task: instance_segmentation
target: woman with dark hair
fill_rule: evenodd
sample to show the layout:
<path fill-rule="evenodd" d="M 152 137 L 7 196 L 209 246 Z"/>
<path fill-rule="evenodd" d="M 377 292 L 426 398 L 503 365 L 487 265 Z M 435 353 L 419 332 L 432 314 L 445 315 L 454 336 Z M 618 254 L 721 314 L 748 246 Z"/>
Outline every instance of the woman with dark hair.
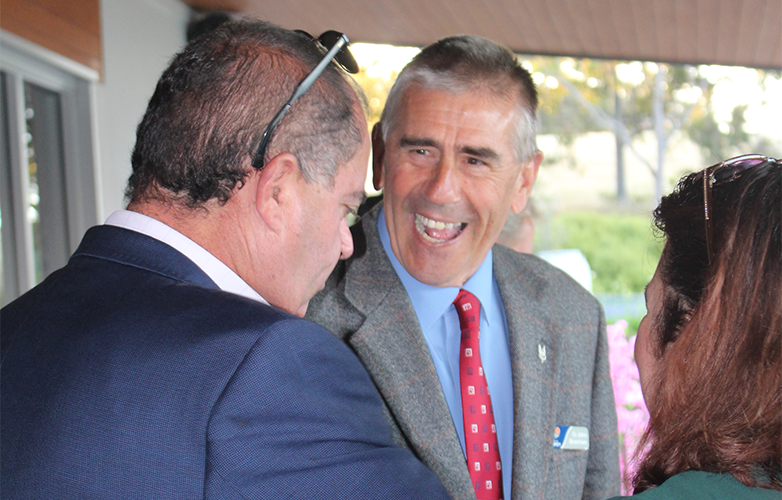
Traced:
<path fill-rule="evenodd" d="M 635 350 L 645 400 L 650 412 L 650 422 L 640 444 L 640 462 L 633 480 L 635 496 L 642 499 L 782 499 L 782 236 L 782 166 L 779 160 L 758 155 L 747 155 L 729 160 L 682 178 L 673 193 L 663 198 L 654 213 L 655 224 L 667 239 L 658 268 L 646 291 L 647 313 L 639 326 Z"/>

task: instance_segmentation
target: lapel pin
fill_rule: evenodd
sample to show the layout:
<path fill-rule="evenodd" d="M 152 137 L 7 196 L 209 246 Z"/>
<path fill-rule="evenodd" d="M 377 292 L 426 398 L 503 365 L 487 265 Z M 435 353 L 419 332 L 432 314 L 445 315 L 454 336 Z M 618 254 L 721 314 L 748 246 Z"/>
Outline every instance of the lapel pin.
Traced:
<path fill-rule="evenodd" d="M 546 346 L 542 344 L 538 344 L 538 356 L 540 360 L 543 364 L 547 359 L 546 350 Z"/>

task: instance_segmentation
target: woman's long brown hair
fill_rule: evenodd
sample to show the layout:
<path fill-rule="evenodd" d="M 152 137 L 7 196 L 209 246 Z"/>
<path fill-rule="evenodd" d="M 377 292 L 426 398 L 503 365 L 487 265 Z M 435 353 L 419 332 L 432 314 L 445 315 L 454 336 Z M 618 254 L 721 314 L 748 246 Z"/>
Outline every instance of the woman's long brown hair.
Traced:
<path fill-rule="evenodd" d="M 659 485 L 674 475 L 689 470 L 729 473 L 746 485 L 782 489 L 782 199 L 781 164 L 770 162 L 747 169 L 738 179 L 714 184 L 711 209 L 717 258 L 709 264 L 705 244 L 702 172 L 683 177 L 674 192 L 663 199 L 654 214 L 656 225 L 667 239 L 659 266 L 664 289 L 663 310 L 651 335 L 658 357 L 651 393 L 649 426 L 639 446 L 640 464 L 633 480 L 635 493 Z"/>

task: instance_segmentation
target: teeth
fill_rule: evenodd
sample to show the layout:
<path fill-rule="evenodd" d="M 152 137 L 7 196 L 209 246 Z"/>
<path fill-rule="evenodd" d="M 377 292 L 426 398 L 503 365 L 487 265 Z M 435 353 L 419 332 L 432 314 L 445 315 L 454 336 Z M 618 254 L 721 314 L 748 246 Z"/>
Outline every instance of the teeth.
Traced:
<path fill-rule="evenodd" d="M 462 223 L 447 223 L 430 219 L 416 213 L 415 218 L 415 226 L 419 234 L 426 240 L 433 243 L 441 243 L 447 240 L 443 239 L 434 238 L 427 233 L 425 229 L 426 227 L 437 230 L 461 228 Z"/>
<path fill-rule="evenodd" d="M 432 229 L 442 230 L 445 229 L 452 229 L 461 226 L 461 223 L 446 223 L 441 221 L 437 221 L 430 219 L 416 213 L 416 222 L 421 224 Z"/>

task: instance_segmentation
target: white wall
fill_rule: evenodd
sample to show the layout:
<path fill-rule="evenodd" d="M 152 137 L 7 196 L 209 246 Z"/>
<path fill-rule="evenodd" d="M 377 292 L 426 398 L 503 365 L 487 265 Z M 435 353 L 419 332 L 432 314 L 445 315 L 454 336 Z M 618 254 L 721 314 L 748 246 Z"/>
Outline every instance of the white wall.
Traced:
<path fill-rule="evenodd" d="M 96 85 L 97 130 L 98 138 L 100 181 L 99 189 L 100 194 L 98 219 L 101 223 L 110 212 L 124 207 L 123 195 L 126 182 L 131 172 L 130 156 L 135 140 L 135 129 L 143 115 L 158 79 L 170 60 L 185 45 L 185 32 L 190 13 L 189 8 L 178 0 L 100 0 L 101 12 L 104 71 L 103 80 Z"/>

